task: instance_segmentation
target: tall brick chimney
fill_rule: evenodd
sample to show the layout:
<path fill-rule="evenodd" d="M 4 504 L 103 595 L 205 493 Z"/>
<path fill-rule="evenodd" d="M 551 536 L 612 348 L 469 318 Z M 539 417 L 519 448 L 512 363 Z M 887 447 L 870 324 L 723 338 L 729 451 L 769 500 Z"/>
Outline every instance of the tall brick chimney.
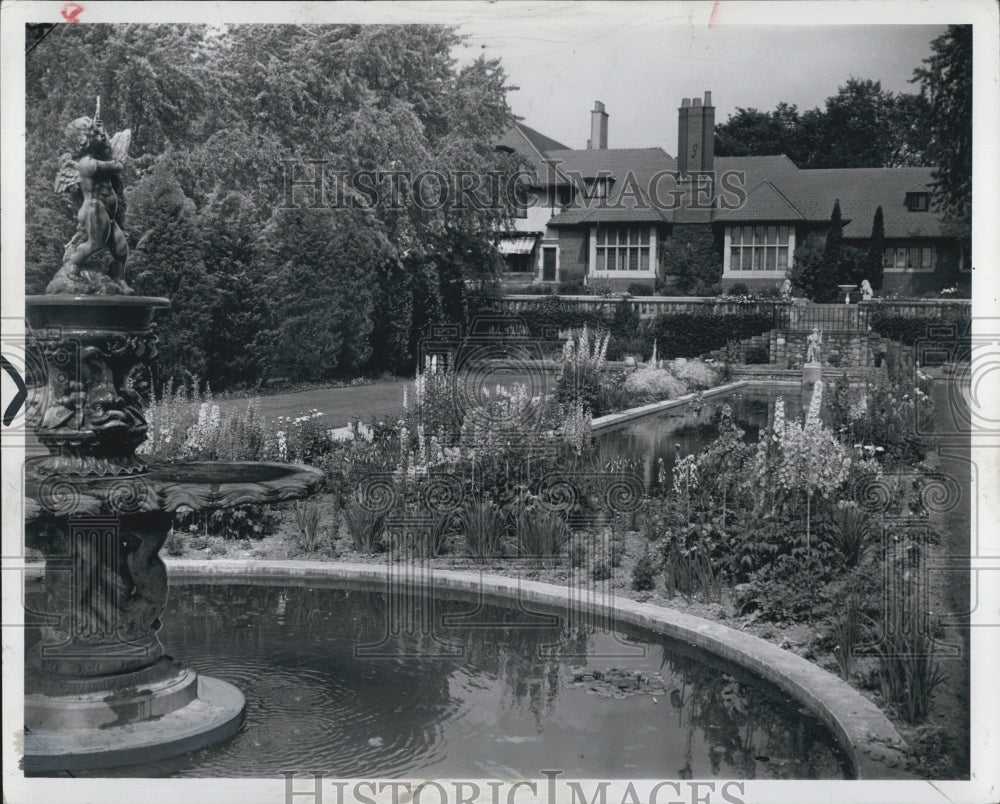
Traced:
<path fill-rule="evenodd" d="M 591 115 L 591 137 L 588 143 L 588 149 L 608 149 L 608 119 L 609 115 L 606 113 L 604 104 L 600 101 L 595 101 L 595 105 Z"/>
<path fill-rule="evenodd" d="M 714 137 L 715 111 L 711 98 L 711 91 L 705 91 L 703 103 L 701 98 L 684 98 L 679 109 L 678 126 L 678 143 L 677 160 L 678 172 L 683 176 L 692 171 L 711 172 L 714 168 Z"/>

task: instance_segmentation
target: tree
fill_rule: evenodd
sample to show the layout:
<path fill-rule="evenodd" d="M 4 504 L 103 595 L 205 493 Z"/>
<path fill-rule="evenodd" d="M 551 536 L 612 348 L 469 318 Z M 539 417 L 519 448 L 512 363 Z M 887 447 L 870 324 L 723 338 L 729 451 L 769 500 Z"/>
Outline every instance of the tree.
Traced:
<path fill-rule="evenodd" d="M 826 303 L 836 301 L 839 295 L 836 274 L 829 270 L 825 257 L 825 250 L 816 237 L 809 237 L 801 248 L 796 248 L 793 265 L 789 277 L 794 285 L 804 296 L 812 301 Z"/>
<path fill-rule="evenodd" d="M 798 140 L 800 123 L 797 107 L 781 102 L 773 112 L 763 112 L 753 108 L 741 108 L 725 122 L 716 126 L 715 153 L 720 156 L 768 155 L 787 154 L 795 163 L 801 158 L 800 147 Z"/>
<path fill-rule="evenodd" d="M 931 43 L 932 55 L 923 62 L 925 66 L 916 69 L 912 80 L 920 84 L 921 94 L 928 106 L 929 155 L 934 165 L 934 199 L 936 207 L 944 212 L 951 229 L 960 235 L 964 253 L 968 254 L 971 233 L 972 171 L 972 25 L 953 25 Z"/>
<path fill-rule="evenodd" d="M 925 120 L 927 105 L 920 96 L 882 90 L 880 82 L 852 77 L 819 107 L 800 113 L 796 106 L 782 102 L 771 112 L 740 108 L 727 121 L 716 126 L 716 155 L 723 156 L 767 155 L 785 154 L 800 168 L 841 168 L 913 166 L 927 163 L 927 138 Z"/>
<path fill-rule="evenodd" d="M 192 378 L 200 382 L 208 379 L 207 339 L 210 332 L 216 283 L 203 261 L 203 238 L 194 202 L 185 195 L 171 172 L 168 161 L 164 160 L 132 187 L 127 189 L 129 212 L 128 227 L 136 241 L 129 260 L 130 282 L 138 295 L 168 297 L 172 307 L 157 314 L 156 325 L 160 335 L 156 365 L 158 386 L 172 378 L 175 382 L 185 382 Z"/>
<path fill-rule="evenodd" d="M 494 171 L 504 180 L 519 168 L 518 160 L 491 147 L 496 136 L 512 123 L 506 76 L 499 61 L 482 58 L 459 68 L 453 55 L 462 38 L 452 28 L 430 25 L 232 25 L 220 30 L 194 25 L 59 26 L 35 44 L 26 58 L 27 192 L 26 280 L 29 292 L 41 292 L 59 266 L 64 244 L 72 237 L 77 209 L 52 192 L 66 122 L 91 112 L 97 94 L 109 132 L 131 126 L 133 138 L 125 185 L 134 189 L 139 217 L 127 215 L 126 228 L 135 256 L 128 275 L 141 274 L 143 286 L 172 297 L 173 311 L 158 318 L 165 372 L 171 373 L 190 355 L 191 369 L 220 389 L 232 385 L 252 386 L 268 372 L 302 372 L 302 378 L 321 379 L 358 371 L 406 370 L 428 325 L 446 320 L 465 324 L 469 287 L 493 285 L 500 260 L 491 242 L 509 214 L 505 204 L 460 205 L 453 194 L 433 208 L 417 205 L 405 187 L 398 205 L 386 191 L 369 210 L 325 208 L 312 217 L 274 212 L 284 204 L 285 160 L 298 164 L 295 179 L 311 178 L 314 160 L 325 160 L 323 204 L 335 201 L 335 174 L 436 171 L 448 177 L 460 170 L 482 179 Z M 180 250 L 191 263 L 185 285 L 173 248 L 172 228 L 185 234 Z M 300 188 L 295 195 L 307 206 L 311 188 Z M 345 203 L 361 196 L 348 186 Z M 170 270 L 157 275 L 157 258 Z"/>
<path fill-rule="evenodd" d="M 874 290 L 881 290 L 883 282 L 883 262 L 885 247 L 884 216 L 882 207 L 878 206 L 874 215 L 871 235 L 870 235 L 865 263 L 865 275 Z"/>
<path fill-rule="evenodd" d="M 657 281 L 663 282 L 667 276 L 673 277 L 675 288 L 684 294 L 706 295 L 712 292 L 711 288 L 720 281 L 723 269 L 722 257 L 710 227 L 687 224 L 675 224 L 669 238 L 659 244 L 660 261 L 663 277 Z"/>
<path fill-rule="evenodd" d="M 359 210 L 278 209 L 268 225 L 257 258 L 264 271 L 270 270 L 264 288 L 268 302 L 267 345 L 268 369 L 274 374 L 310 381 L 323 381 L 358 373 L 370 356 L 375 275 L 390 253 L 392 248 L 374 227 L 364 225 L 369 214 Z"/>

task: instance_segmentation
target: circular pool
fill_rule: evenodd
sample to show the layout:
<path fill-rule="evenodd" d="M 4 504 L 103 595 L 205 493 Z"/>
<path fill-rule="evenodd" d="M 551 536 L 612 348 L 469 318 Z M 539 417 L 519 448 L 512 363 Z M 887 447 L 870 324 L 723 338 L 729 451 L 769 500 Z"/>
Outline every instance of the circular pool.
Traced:
<path fill-rule="evenodd" d="M 240 732 L 227 742 L 163 762 L 95 772 L 94 776 L 167 777 L 276 777 L 285 772 L 321 772 L 331 777 L 539 778 L 542 770 L 557 769 L 572 777 L 801 779 L 852 778 L 852 767 L 830 730 L 769 682 L 682 642 L 586 612 L 586 606 L 550 607 L 437 588 L 432 595 L 404 584 L 277 578 L 263 579 L 174 577 L 161 637 L 169 652 L 194 669 L 237 685 L 247 698 L 246 720 Z"/>

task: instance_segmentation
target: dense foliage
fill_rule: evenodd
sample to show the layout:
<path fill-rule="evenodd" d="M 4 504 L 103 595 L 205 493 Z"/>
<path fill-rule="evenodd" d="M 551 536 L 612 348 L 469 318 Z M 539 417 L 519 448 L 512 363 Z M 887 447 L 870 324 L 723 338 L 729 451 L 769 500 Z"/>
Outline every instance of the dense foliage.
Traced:
<path fill-rule="evenodd" d="M 490 284 L 500 263 L 489 236 L 507 220 L 505 204 L 460 204 L 447 186 L 440 204 L 415 204 L 405 185 L 395 205 L 385 182 L 377 201 L 341 176 L 393 171 L 512 175 L 517 158 L 494 150 L 490 141 L 511 123 L 506 80 L 498 61 L 481 59 L 460 66 L 453 56 L 461 41 L 452 29 L 440 26 L 170 25 L 57 25 L 26 57 L 27 292 L 40 292 L 59 266 L 64 245 L 73 233 L 76 211 L 68 198 L 51 192 L 67 122 L 92 112 L 98 94 L 107 131 L 131 128 L 132 142 L 125 176 L 131 283 L 139 294 L 170 296 L 174 307 L 159 322 L 161 338 L 160 381 L 184 379 L 186 370 L 210 381 L 215 389 L 254 385 L 279 375 L 318 381 L 363 372 L 412 371 L 417 341 L 432 323 L 466 321 L 466 288 Z M 322 197 L 310 182 L 322 179 Z M 286 186 L 288 178 L 306 186 Z"/>
<path fill-rule="evenodd" d="M 770 155 L 785 154 L 800 168 L 847 168 L 921 166 L 932 162 L 928 138 L 928 123 L 932 110 L 925 94 L 895 93 L 882 89 L 879 81 L 851 78 L 826 100 L 825 106 L 800 113 L 797 106 L 781 102 L 773 111 L 761 111 L 754 108 L 741 108 L 725 122 L 716 126 L 716 156 Z"/>

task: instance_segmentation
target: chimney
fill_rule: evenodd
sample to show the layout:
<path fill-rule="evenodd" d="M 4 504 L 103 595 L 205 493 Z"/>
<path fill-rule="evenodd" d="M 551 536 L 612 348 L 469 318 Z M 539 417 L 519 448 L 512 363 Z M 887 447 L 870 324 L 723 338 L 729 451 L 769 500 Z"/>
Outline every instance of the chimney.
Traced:
<path fill-rule="evenodd" d="M 599 101 L 595 101 L 595 105 L 591 115 L 591 137 L 588 143 L 588 149 L 607 149 L 608 121 L 608 114 L 606 113 L 604 104 Z"/>
<path fill-rule="evenodd" d="M 689 171 L 710 172 L 714 169 L 714 136 L 715 114 L 710 91 L 705 91 L 704 98 L 682 99 L 678 120 L 678 145 L 677 158 L 678 172 L 684 177 Z"/>

